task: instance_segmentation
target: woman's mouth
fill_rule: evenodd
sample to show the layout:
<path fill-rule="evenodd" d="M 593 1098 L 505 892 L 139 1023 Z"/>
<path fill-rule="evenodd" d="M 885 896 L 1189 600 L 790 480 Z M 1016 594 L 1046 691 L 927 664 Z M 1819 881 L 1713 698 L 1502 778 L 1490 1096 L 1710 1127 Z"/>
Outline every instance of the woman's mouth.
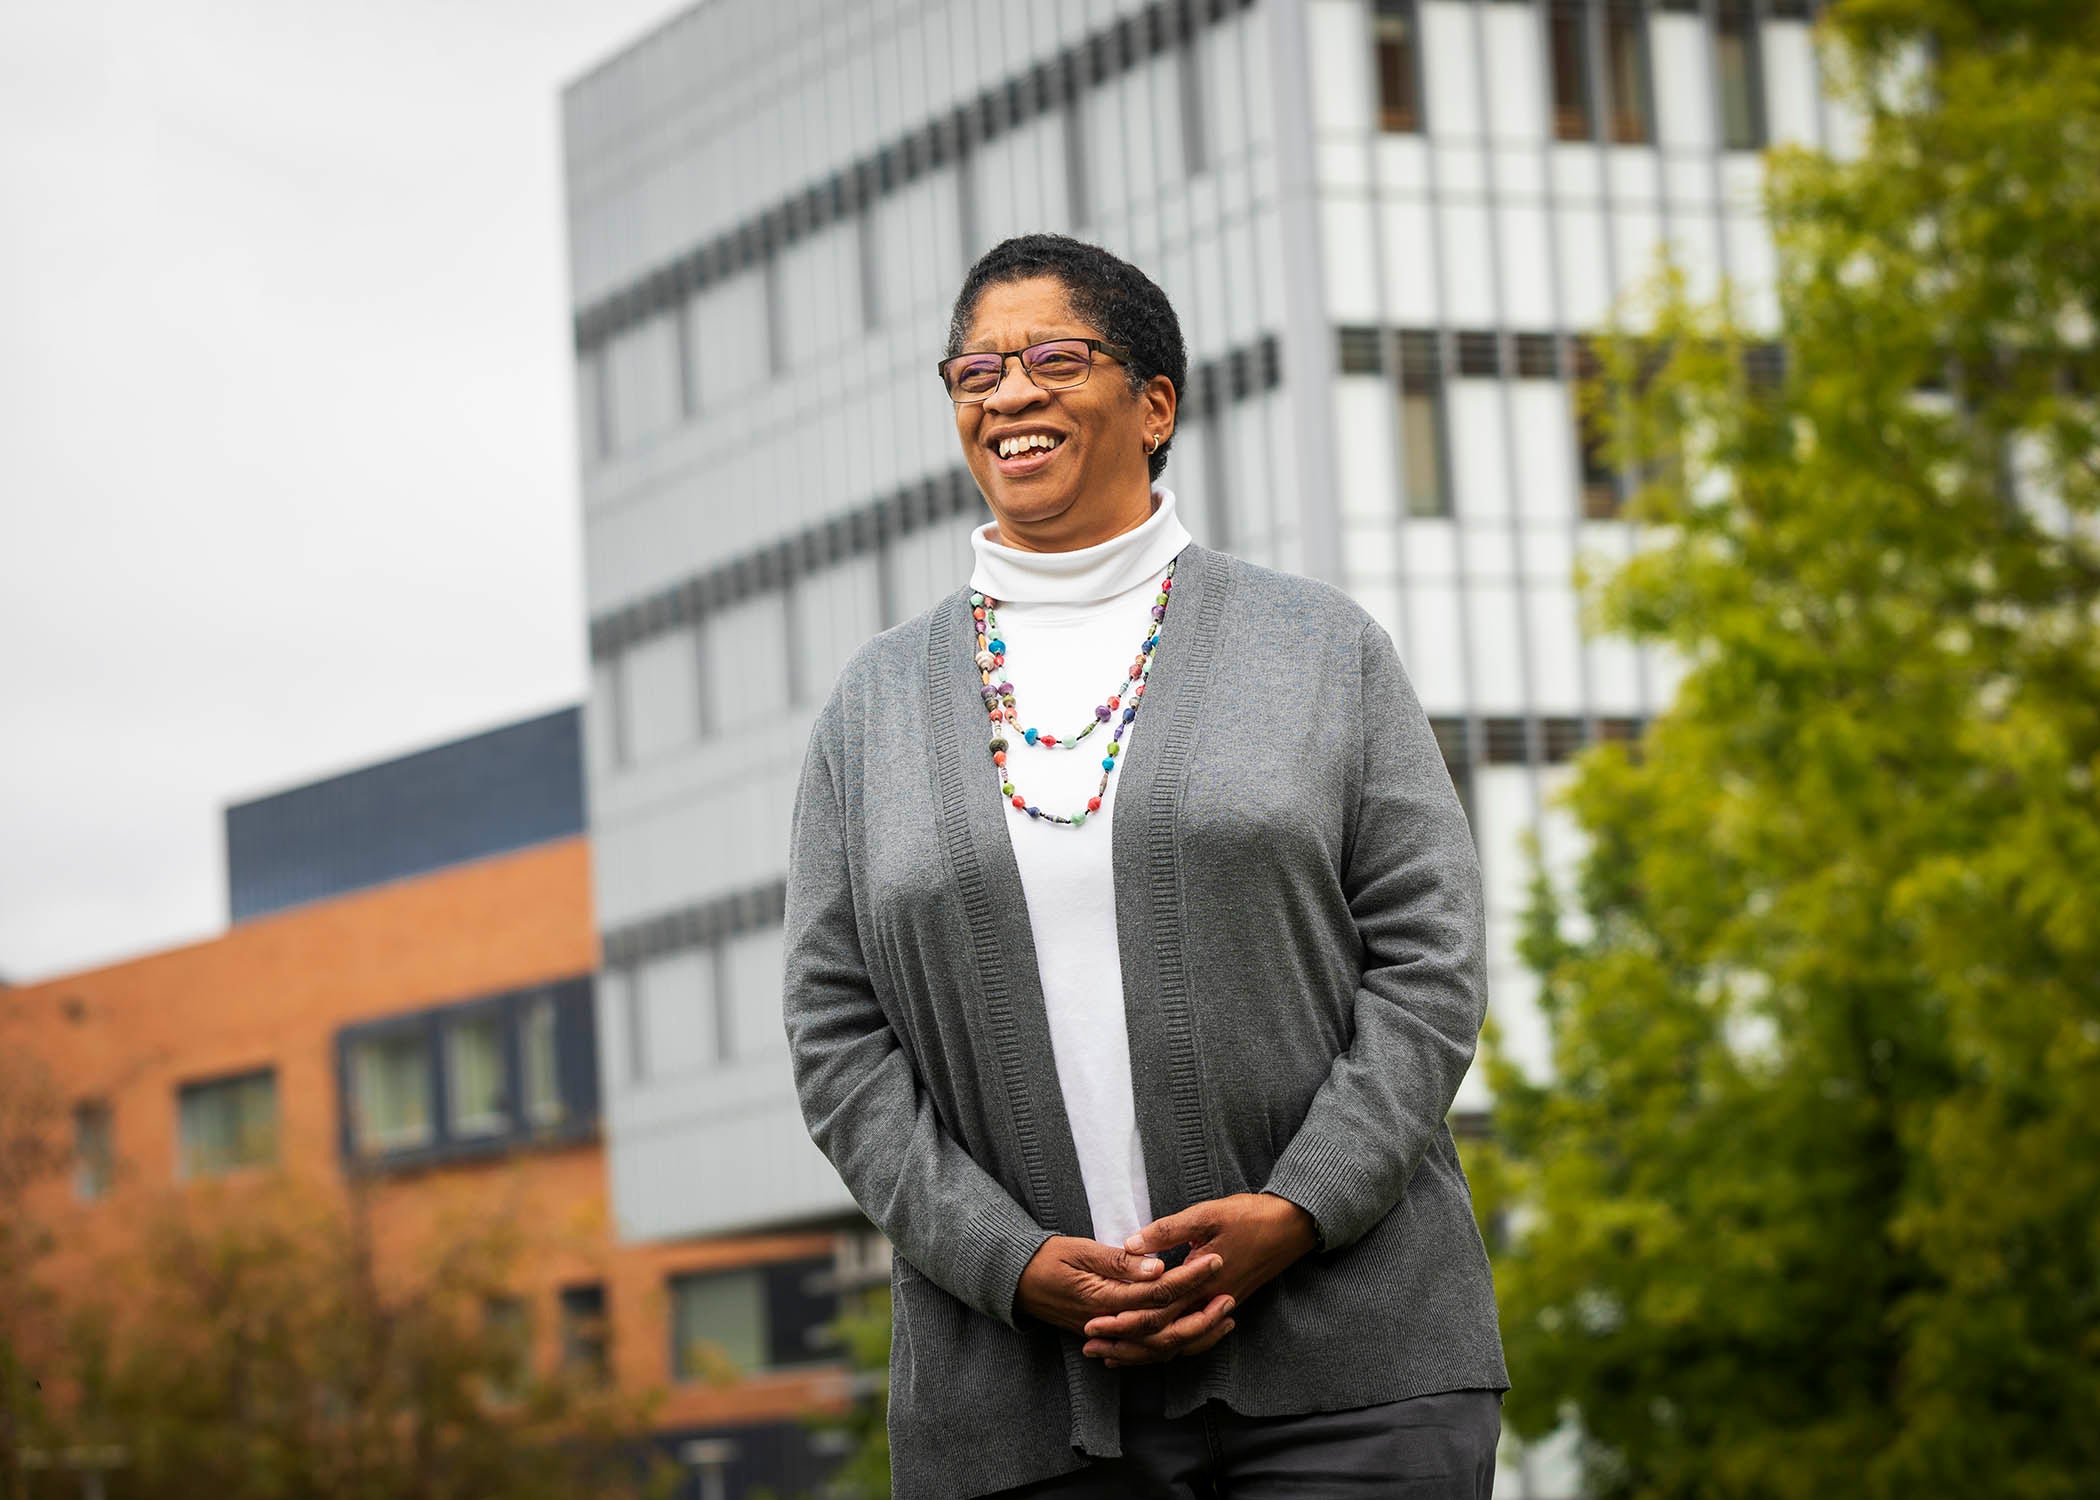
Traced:
<path fill-rule="evenodd" d="M 992 449 L 993 462 L 999 473 L 1006 477 L 1017 478 L 1032 475 L 1047 466 L 1061 451 L 1068 439 L 1042 433 L 1033 442 L 1003 443 Z M 1011 451 L 1002 454 L 1001 447 Z"/>

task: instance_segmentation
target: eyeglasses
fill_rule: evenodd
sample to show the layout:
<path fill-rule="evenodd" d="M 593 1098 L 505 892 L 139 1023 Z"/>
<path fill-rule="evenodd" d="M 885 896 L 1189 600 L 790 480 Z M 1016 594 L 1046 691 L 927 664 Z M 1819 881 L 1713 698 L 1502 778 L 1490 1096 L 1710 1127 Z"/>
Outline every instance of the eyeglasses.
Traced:
<path fill-rule="evenodd" d="M 1087 381 L 1096 352 L 1127 364 L 1129 350 L 1092 338 L 1066 338 L 1041 342 L 1016 351 L 969 353 L 940 360 L 936 367 L 952 400 L 960 405 L 982 401 L 996 391 L 1003 380 L 1006 359 L 1019 357 L 1025 376 L 1042 390 L 1073 388 Z"/>

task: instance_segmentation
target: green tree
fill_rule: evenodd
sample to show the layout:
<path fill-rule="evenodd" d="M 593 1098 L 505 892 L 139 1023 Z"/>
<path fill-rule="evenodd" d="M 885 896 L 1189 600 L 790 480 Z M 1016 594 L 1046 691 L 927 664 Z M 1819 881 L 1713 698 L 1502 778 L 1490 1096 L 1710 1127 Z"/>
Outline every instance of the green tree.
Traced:
<path fill-rule="evenodd" d="M 650 1399 L 602 1388 L 595 1380 L 523 1369 L 515 1331 L 490 1320 L 491 1303 L 508 1295 L 522 1235 L 506 1215 L 446 1235 L 423 1262 L 380 1265 L 369 1215 L 371 1187 L 354 1177 L 348 1193 L 278 1175 L 252 1181 L 196 1184 L 144 1225 L 144 1249 L 102 1280 L 109 1294 L 72 1309 L 68 1383 L 79 1392 L 61 1421 L 61 1441 L 72 1450 L 120 1455 L 107 1480 L 112 1500 L 158 1500 L 209 1494 L 227 1500 L 571 1500 L 669 1494 L 678 1477 L 668 1459 L 646 1460 Z"/>
<path fill-rule="evenodd" d="M 62 1142 L 64 1099 L 40 1058 L 13 1035 L 13 1012 L 0 1010 L 0 1498 L 20 1500 L 29 1493 L 24 1453 L 40 1449 L 49 1437 L 48 1411 L 38 1374 L 58 1342 L 56 1308 L 33 1272 L 51 1249 L 51 1233 L 30 1210 L 30 1188 L 63 1169 L 69 1159 Z"/>
<path fill-rule="evenodd" d="M 846 1359 L 850 1399 L 841 1411 L 812 1413 L 801 1420 L 806 1430 L 832 1438 L 840 1444 L 841 1458 L 819 1490 L 822 1500 L 889 1500 L 892 1490 L 887 1415 L 888 1375 L 892 1330 L 891 1289 L 885 1284 L 841 1293 L 841 1310 L 828 1327 Z M 751 1500 L 781 1500 L 769 1487 L 755 1490 Z M 812 1500 L 805 1493 L 795 1500 Z"/>
<path fill-rule="evenodd" d="M 823 1429 L 842 1435 L 848 1447 L 825 1492 L 836 1500 L 887 1500 L 891 1493 L 890 1451 L 887 1424 L 888 1369 L 891 1350 L 892 1320 L 891 1292 L 885 1284 L 849 1297 L 831 1328 L 845 1351 L 854 1387 L 852 1403 L 843 1414 L 823 1421 Z"/>
<path fill-rule="evenodd" d="M 1631 503 L 1648 545 L 1610 576 L 1584 580 L 1596 626 L 1670 647 L 1687 669 L 1673 704 L 1634 745 L 1587 751 L 1566 797 L 1585 846 L 1571 889 L 1537 878 L 1522 954 L 1540 978 L 1552 1080 L 1527 1077 L 1491 1025 L 1483 1050 L 1496 1098 L 1496 1142 L 1468 1159 L 1493 1238 L 1513 1382 L 1507 1420 L 1526 1436 L 1577 1418 L 1590 1491 L 1601 1496 L 2088 1496 L 2100 1493 L 2100 694 L 2100 355 L 2100 9 L 2086 0 L 1841 0 L 1818 24 L 1825 64 L 1866 125 L 1861 155 L 1840 161 L 1792 148 L 1768 152 L 1766 207 L 1776 236 L 1783 371 L 1758 378 L 1729 295 L 1695 304 L 1668 265 L 1615 313 L 1586 390 L 1624 464 L 1650 478 Z"/>

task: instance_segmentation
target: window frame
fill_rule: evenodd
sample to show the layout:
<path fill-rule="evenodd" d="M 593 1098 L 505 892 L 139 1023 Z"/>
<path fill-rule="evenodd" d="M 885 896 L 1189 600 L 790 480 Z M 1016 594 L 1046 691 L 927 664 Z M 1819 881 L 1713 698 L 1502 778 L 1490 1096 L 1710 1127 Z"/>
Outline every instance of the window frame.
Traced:
<path fill-rule="evenodd" d="M 1714 123 L 1718 148 L 1723 151 L 1759 151 L 1769 144 L 1769 127 L 1764 96 L 1764 74 L 1759 7 L 1750 0 L 1714 0 L 1709 45 L 1713 66 L 1712 76 Z M 1741 80 L 1745 139 L 1732 138 L 1726 79 L 1730 72 L 1725 62 L 1724 42 L 1732 35 L 1740 40 Z"/>
<path fill-rule="evenodd" d="M 176 1112 L 176 1180 L 185 1182 L 230 1176 L 243 1171 L 273 1168 L 280 1159 L 282 1123 L 277 1088 L 277 1068 L 273 1062 L 254 1067 L 178 1082 L 175 1090 Z M 196 1156 L 189 1108 L 192 1101 L 216 1095 L 223 1091 L 240 1089 L 266 1082 L 269 1102 L 268 1153 L 230 1160 L 218 1165 L 201 1165 Z"/>
<path fill-rule="evenodd" d="M 560 1369 L 567 1375 L 583 1374 L 588 1381 L 603 1385 L 612 1375 L 612 1316 L 607 1284 L 601 1280 L 566 1283 L 557 1290 L 557 1313 L 560 1337 Z M 582 1297 L 595 1298 L 595 1311 L 578 1312 L 577 1300 Z"/>
<path fill-rule="evenodd" d="M 515 1031 L 517 1048 L 516 1107 L 512 1116 L 513 1125 L 532 1131 L 548 1130 L 564 1124 L 570 1112 L 561 1084 L 560 1010 L 558 997 L 550 987 L 525 994 L 518 1001 Z M 543 1014 L 549 1031 L 548 1082 L 552 1092 L 552 1107 L 545 1107 L 536 1093 L 530 1031 Z"/>
<path fill-rule="evenodd" d="M 1579 518 L 1585 521 L 1608 521 L 1622 519 L 1624 491 L 1619 470 L 1604 452 L 1605 438 L 1599 415 L 1585 408 L 1576 382 L 1568 383 L 1568 401 L 1576 448 Z"/>
<path fill-rule="evenodd" d="M 1653 68 L 1653 47 L 1647 7 L 1638 0 L 1600 0 L 1598 21 L 1598 70 L 1603 80 L 1603 106 L 1595 123 L 1607 145 L 1655 145 L 1657 132 Z M 1633 39 L 1633 57 L 1637 75 L 1633 85 L 1638 97 L 1630 102 L 1620 99 L 1620 82 L 1614 70 L 1618 55 L 1613 46 L 1615 18 L 1622 20 Z M 1621 133 L 1622 121 L 1637 120 L 1638 135 Z"/>
<path fill-rule="evenodd" d="M 355 1122 L 351 1127 L 360 1155 L 378 1157 L 424 1148 L 435 1142 L 439 1135 L 437 1085 L 430 1049 L 427 1023 L 420 1017 L 370 1027 L 354 1040 L 348 1057 L 349 1089 L 346 1094 Z M 368 1048 L 379 1049 L 397 1045 L 413 1053 L 421 1071 L 423 1117 L 419 1132 L 411 1135 L 405 1131 L 378 1133 L 361 1128 L 365 1086 L 361 1064 Z"/>
<path fill-rule="evenodd" d="M 1456 514 L 1449 436 L 1449 381 L 1440 373 L 1405 374 L 1396 386 L 1394 398 L 1401 427 L 1402 454 L 1401 495 L 1403 517 L 1410 520 L 1450 519 Z M 1434 507 L 1426 509 L 1419 506 L 1410 466 L 1426 460 L 1418 458 L 1407 406 L 1411 399 L 1427 400 L 1430 445 L 1426 461 L 1435 474 Z"/>
<path fill-rule="evenodd" d="M 511 1406 L 522 1402 L 534 1376 L 534 1318 L 531 1298 L 521 1293 L 490 1294 L 483 1298 L 483 1336 L 497 1357 L 509 1361 L 502 1374 L 493 1374 L 485 1383 L 485 1394 L 494 1405 Z"/>
<path fill-rule="evenodd" d="M 1423 68 L 1420 7 L 1415 0 L 1375 0 L 1368 18 L 1379 133 L 1427 135 Z"/>
<path fill-rule="evenodd" d="M 770 1373 L 779 1367 L 772 1363 L 772 1333 L 765 1265 L 761 1263 L 673 1272 L 667 1275 L 665 1285 L 669 1305 L 667 1322 L 669 1379 L 676 1385 L 706 1384 L 709 1378 L 703 1370 L 688 1367 L 685 1357 L 689 1344 L 682 1327 L 683 1292 L 689 1287 L 710 1282 L 720 1283 L 748 1279 L 756 1312 L 758 1362 L 750 1366 L 736 1365 L 736 1378 L 740 1380 Z"/>
<path fill-rule="evenodd" d="M 1553 139 L 1565 142 L 1590 142 L 1596 140 L 1598 112 L 1592 86 L 1590 6 L 1583 0 L 1546 0 L 1547 64 L 1553 92 L 1551 108 Z M 1563 41 L 1572 45 L 1572 57 L 1563 53 Z M 1572 89 L 1574 99 L 1565 96 Z"/>
<path fill-rule="evenodd" d="M 515 1056 L 514 1038 L 517 1022 L 498 1001 L 452 1007 L 440 1017 L 438 1044 L 439 1059 L 444 1069 L 445 1133 L 455 1139 L 473 1139 L 509 1133 L 516 1128 L 521 1057 Z M 497 1072 L 495 1109 L 472 1117 L 461 1114 L 460 1035 L 466 1028 L 493 1028 Z"/>
<path fill-rule="evenodd" d="M 554 1148 L 597 1139 L 600 1113 L 596 1015 L 598 974 L 591 972 L 350 1023 L 338 1029 L 335 1039 L 338 1149 L 347 1169 L 390 1172 L 505 1155 L 524 1149 Z M 374 1138 L 355 1129 L 360 1057 L 368 1044 L 394 1041 L 414 1038 L 427 1087 L 428 1134 L 396 1139 Z M 489 1023 L 495 1025 L 502 1114 L 457 1118 L 456 1038 L 465 1027 Z M 525 1032 L 539 1013 L 552 1044 L 541 1081 L 551 1087 L 551 1096 L 533 1099 L 528 1113 L 525 1071 L 535 1054 Z"/>
<path fill-rule="evenodd" d="M 108 1197 L 114 1183 L 115 1171 L 113 1108 L 108 1100 L 97 1098 L 76 1101 L 72 1111 L 73 1133 L 73 1183 L 76 1200 L 83 1202 L 98 1202 Z M 97 1123 L 96 1148 L 91 1155 L 87 1145 L 89 1135 L 86 1126 L 91 1119 Z"/>

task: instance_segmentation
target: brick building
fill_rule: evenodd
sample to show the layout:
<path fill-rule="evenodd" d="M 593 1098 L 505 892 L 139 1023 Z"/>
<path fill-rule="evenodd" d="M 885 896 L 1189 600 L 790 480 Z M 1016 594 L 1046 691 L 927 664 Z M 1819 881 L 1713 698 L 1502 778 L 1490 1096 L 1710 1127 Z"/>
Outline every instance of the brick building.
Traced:
<path fill-rule="evenodd" d="M 5 990 L 7 1042 L 33 1050 L 59 1083 L 72 1114 L 75 1170 L 34 1189 L 30 1208 L 59 1246 L 41 1271 L 62 1297 L 124 1254 L 153 1212 L 207 1180 L 267 1180 L 270 1171 L 341 1185 L 355 1167 L 371 1182 L 375 1250 L 382 1262 L 427 1250 L 450 1226 L 516 1210 L 534 1227 L 509 1300 L 490 1310 L 527 1337 L 536 1364 L 598 1363 L 623 1390 L 663 1389 L 658 1440 L 691 1469 L 690 1494 L 733 1497 L 762 1482 L 786 1492 L 814 1482 L 829 1460 L 796 1418 L 840 1399 L 844 1371 L 824 1339 L 842 1263 L 882 1259 L 880 1243 L 850 1217 L 782 1232 L 621 1243 L 608 1208 L 594 996 L 598 948 L 583 816 L 578 711 L 568 709 L 232 806 L 226 815 L 231 926 L 206 941 Z M 733 1384 L 702 1377 L 720 1372 L 703 1341 L 737 1364 Z"/>

